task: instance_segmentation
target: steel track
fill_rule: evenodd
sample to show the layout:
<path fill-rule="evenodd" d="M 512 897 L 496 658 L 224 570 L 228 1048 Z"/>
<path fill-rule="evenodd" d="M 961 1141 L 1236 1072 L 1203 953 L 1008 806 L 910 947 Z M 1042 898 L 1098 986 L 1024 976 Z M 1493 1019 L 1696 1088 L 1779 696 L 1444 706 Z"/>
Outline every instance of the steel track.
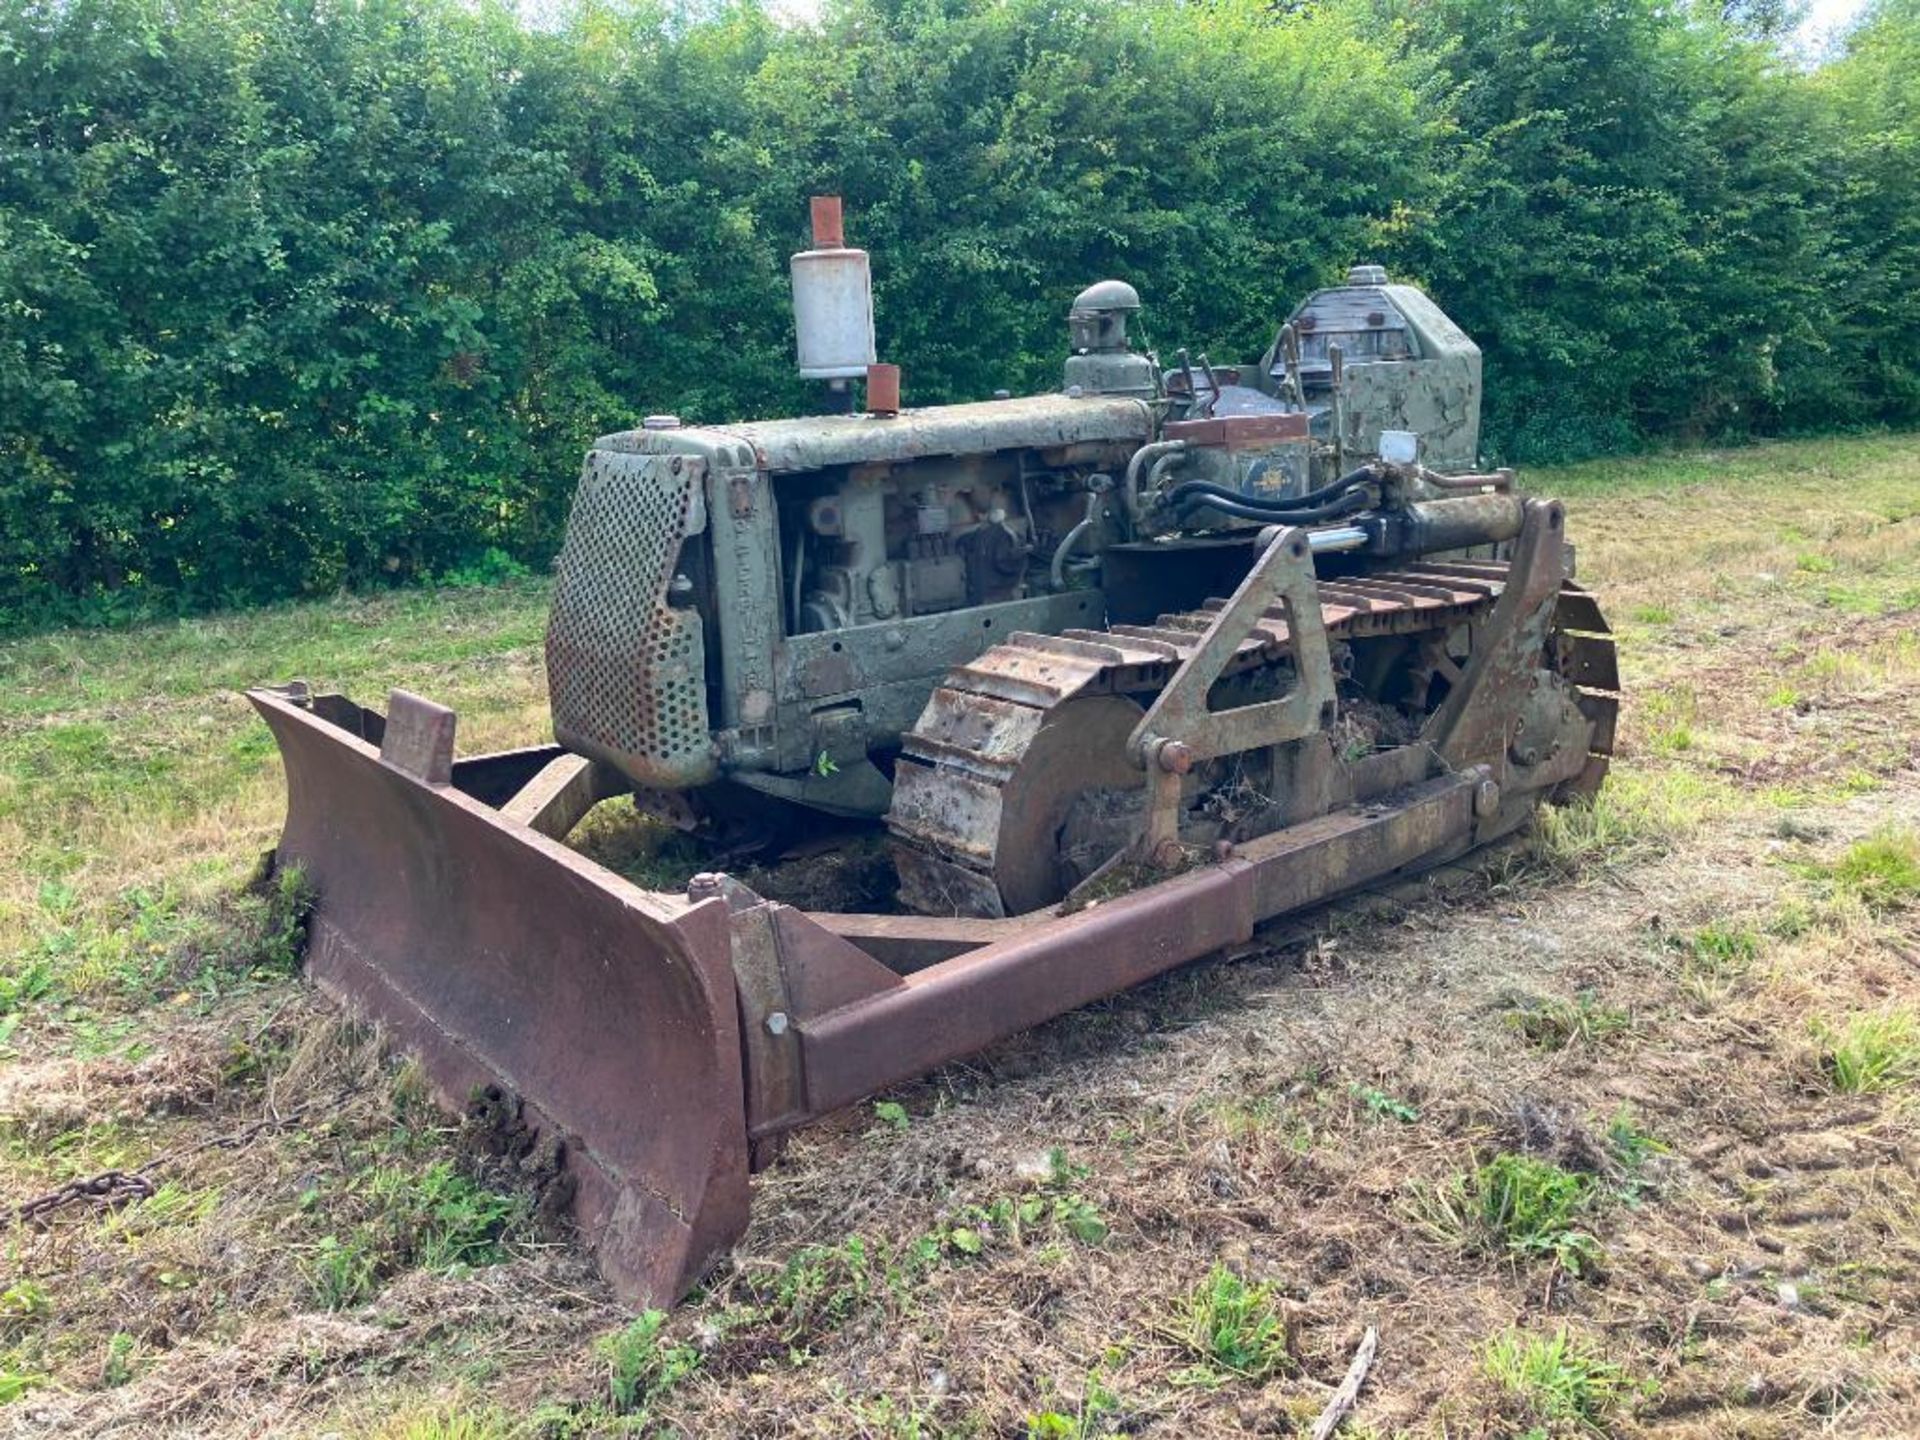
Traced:
<path fill-rule="evenodd" d="M 1223 602 L 1215 599 L 1196 611 L 1163 615 L 1151 626 L 1123 625 L 1051 635 L 1020 633 L 947 674 L 902 744 L 888 826 L 895 839 L 906 903 L 929 913 L 1017 913 L 1000 893 L 1011 851 L 1053 841 L 1029 791 L 1058 794 L 1062 786 L 1111 787 L 1142 783 L 1119 746 L 1136 706 L 1151 699 L 1191 654 Z M 1318 582 L 1324 625 L 1332 642 L 1427 633 L 1442 636 L 1484 617 L 1504 588 L 1507 566 L 1498 562 L 1435 562 Z M 1612 752 L 1619 682 L 1613 642 L 1592 595 L 1568 581 L 1556 605 L 1551 653 L 1542 660 L 1574 686 L 1593 728 L 1588 769 L 1562 791 L 1587 792 L 1598 786 Z M 1287 624 L 1277 609 L 1258 621 L 1221 678 L 1259 685 L 1263 672 L 1285 673 L 1292 659 Z M 1437 672 L 1449 681 L 1459 678 L 1441 646 Z"/>

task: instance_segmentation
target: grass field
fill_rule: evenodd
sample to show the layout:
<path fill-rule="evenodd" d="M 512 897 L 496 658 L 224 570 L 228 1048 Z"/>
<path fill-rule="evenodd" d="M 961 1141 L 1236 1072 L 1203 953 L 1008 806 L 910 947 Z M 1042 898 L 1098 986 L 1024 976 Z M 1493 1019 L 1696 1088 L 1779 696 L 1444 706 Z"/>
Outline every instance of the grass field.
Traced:
<path fill-rule="evenodd" d="M 162 1161 L 131 1200 L 10 1226 L 0 1273 L 0 1432 L 140 1435 L 318 1434 L 440 1440 L 585 1434 L 1019 1436 L 1306 1434 L 1369 1325 L 1380 1349 L 1349 1436 L 1920 1434 L 1920 436 L 1888 436 L 1693 453 L 1534 473 L 1528 483 L 1568 499 L 1581 570 L 1615 619 L 1629 693 L 1615 778 L 1593 808 L 1549 814 L 1527 841 L 1408 891 L 1357 900 L 937 1073 L 803 1135 L 759 1184 L 752 1232 L 696 1299 L 667 1316 L 626 1316 L 509 1173 L 476 1165 L 405 1065 L 301 986 L 288 897 L 245 889 L 281 814 L 273 746 L 239 694 L 249 682 L 301 676 L 371 698 L 396 682 L 456 705 L 468 749 L 544 739 L 543 584 L 360 598 L 113 633 L 57 632 L 0 644 L 0 1194 L 14 1205 L 75 1178 Z"/>

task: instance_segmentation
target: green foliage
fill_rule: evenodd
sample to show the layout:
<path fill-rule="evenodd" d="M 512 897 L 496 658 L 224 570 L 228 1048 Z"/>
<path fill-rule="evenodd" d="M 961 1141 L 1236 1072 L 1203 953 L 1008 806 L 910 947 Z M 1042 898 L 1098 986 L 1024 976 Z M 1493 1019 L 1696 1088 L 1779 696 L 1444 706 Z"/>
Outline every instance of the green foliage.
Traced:
<path fill-rule="evenodd" d="M 1291 1367 L 1288 1331 L 1270 1284 L 1249 1284 L 1225 1266 L 1215 1265 L 1206 1278 L 1176 1306 L 1170 1333 L 1196 1362 L 1179 1375 L 1183 1383 L 1211 1385 L 1234 1379 L 1261 1382 Z"/>
<path fill-rule="evenodd" d="M 1630 1204 L 1636 1203 L 1654 1185 L 1649 1173 L 1650 1162 L 1670 1153 L 1670 1146 L 1642 1127 L 1630 1107 L 1622 1105 L 1608 1122 L 1605 1136 L 1612 1166 L 1612 1192 L 1618 1198 Z"/>
<path fill-rule="evenodd" d="M 1525 1407 L 1525 1420 L 1545 1426 L 1570 1426 L 1577 1430 L 1605 1434 L 1603 1421 L 1639 1391 L 1622 1369 L 1562 1327 L 1549 1337 L 1511 1329 L 1491 1339 L 1481 1352 L 1481 1364 L 1486 1374 Z"/>
<path fill-rule="evenodd" d="M 770 1286 L 759 1287 L 755 1297 L 765 1318 L 771 1321 L 787 1344 L 800 1347 L 817 1335 L 832 1331 L 870 1303 L 884 1303 L 905 1293 L 941 1259 L 941 1244 L 932 1236 L 895 1250 L 885 1242 L 854 1235 L 835 1245 L 811 1244 L 796 1252 Z"/>
<path fill-rule="evenodd" d="M 1576 1042 L 1593 1044 L 1628 1030 L 1632 1023 L 1631 1016 L 1623 1010 L 1600 1003 L 1591 992 L 1583 990 L 1571 998 L 1555 997 L 1526 1001 L 1508 1014 L 1508 1022 L 1531 1043 L 1543 1049 L 1558 1050 Z"/>
<path fill-rule="evenodd" d="M 1920 1079 L 1920 1015 L 1908 1006 L 1890 1005 L 1880 1010 L 1853 1015 L 1839 1020 L 1816 1018 L 1809 1025 L 1820 1046 L 1823 1070 L 1834 1090 L 1848 1094 L 1867 1094 L 1897 1089 Z"/>
<path fill-rule="evenodd" d="M 342 1232 L 325 1234 L 313 1244 L 303 1264 L 314 1300 L 327 1309 L 347 1309 L 371 1298 L 385 1279 L 410 1267 L 441 1271 L 495 1264 L 507 1257 L 505 1246 L 515 1227 L 527 1218 L 526 1198 L 490 1190 L 460 1172 L 451 1161 L 441 1160 L 418 1170 L 395 1163 L 374 1164 L 328 1211 L 328 1220 L 352 1219 Z"/>
<path fill-rule="evenodd" d="M 0 1407 L 19 1399 L 46 1382 L 47 1376 L 25 1368 L 11 1356 L 0 1354 Z"/>
<path fill-rule="evenodd" d="M 379 1167 L 373 1173 L 369 1193 L 406 1236 L 406 1248 L 411 1264 L 433 1270 L 490 1265 L 505 1258 L 503 1241 L 510 1226 L 524 1216 L 523 1198 L 486 1189 L 461 1173 L 448 1161 L 437 1161 L 416 1174 L 394 1167 Z"/>
<path fill-rule="evenodd" d="M 480 1410 L 445 1408 L 393 1418 L 376 1433 L 373 1440 L 512 1440 L 520 1431 L 504 1412 L 490 1407 Z"/>
<path fill-rule="evenodd" d="M 1527 1155 L 1505 1152 L 1432 1188 L 1417 1188 L 1414 1193 L 1415 1211 L 1429 1227 L 1448 1240 L 1470 1248 L 1505 1252 L 1526 1259 L 1549 1258 L 1573 1275 L 1581 1275 L 1599 1261 L 1603 1253 L 1597 1240 L 1580 1225 L 1581 1218 L 1597 1198 L 1594 1178 Z"/>
<path fill-rule="evenodd" d="M 1095 1203 L 1070 1189 L 1060 1188 L 1014 1197 L 1001 1197 L 988 1203 L 963 1205 L 955 1216 L 959 1223 L 944 1226 L 931 1237 L 946 1251 L 964 1257 L 980 1256 L 992 1246 L 1003 1244 L 1019 1247 L 1063 1235 L 1085 1246 L 1098 1246 L 1107 1239 L 1110 1229 Z"/>
<path fill-rule="evenodd" d="M 1089 1173 L 1054 1150 L 1047 1175 L 1021 1193 L 958 1206 L 933 1230 L 900 1244 L 854 1234 L 835 1244 L 814 1244 L 798 1249 L 775 1278 L 755 1281 L 751 1320 L 768 1323 L 789 1347 L 802 1347 L 870 1308 L 899 1312 L 910 1306 L 915 1288 L 940 1267 L 991 1264 L 998 1255 L 1026 1250 L 1045 1258 L 1067 1254 L 1069 1246 L 1097 1247 L 1109 1240 L 1109 1226 L 1096 1204 L 1075 1188 Z"/>
<path fill-rule="evenodd" d="M 1502 1237 L 1510 1250 L 1523 1256 L 1549 1256 L 1575 1275 L 1599 1256 L 1597 1242 L 1577 1226 L 1577 1218 L 1586 1206 L 1593 1183 L 1588 1177 L 1563 1170 L 1553 1163 L 1514 1153 L 1502 1153 L 1475 1171 L 1469 1179 L 1468 1193 L 1475 1202 L 1479 1218 L 1489 1231 Z"/>
<path fill-rule="evenodd" d="M 317 897 L 301 866 L 289 865 L 275 871 L 262 890 L 263 906 L 258 922 L 258 934 L 250 946 L 252 963 L 268 971 L 289 974 L 298 969 L 305 952 L 308 924 Z"/>
<path fill-rule="evenodd" d="M 1575 458 L 1620 449 L 1649 434 L 1717 434 L 1793 408 L 1806 372 L 1818 373 L 1827 339 L 1811 318 L 1845 282 L 1831 221 L 1835 144 L 1830 106 L 1766 44 L 1700 10 L 1641 0 L 1596 6 L 1577 0 L 1448 0 L 1416 5 L 1387 0 L 1411 53 L 1433 55 L 1450 130 L 1431 219 L 1410 229 L 1407 249 L 1465 327 L 1487 346 L 1487 415 L 1495 443 L 1517 458 Z"/>
<path fill-rule="evenodd" d="M 664 1394 L 694 1372 L 700 1364 L 699 1352 L 689 1345 L 668 1342 L 662 1332 L 666 1317 L 663 1311 L 649 1309 L 623 1329 L 601 1339 L 595 1348 L 608 1367 L 609 1398 L 616 1413 L 623 1415 L 645 1415 L 649 1402 Z"/>
<path fill-rule="evenodd" d="M 1610 1120 L 1606 1132 L 1608 1143 L 1617 1163 L 1626 1171 L 1638 1171 L 1652 1157 L 1669 1153 L 1670 1147 L 1641 1127 L 1630 1107 L 1622 1105 Z"/>
<path fill-rule="evenodd" d="M 807 397 L 791 370 L 783 256 L 803 243 L 806 194 L 844 193 L 855 239 L 875 252 L 883 346 L 922 403 L 1053 384 L 1067 297 L 1110 273 L 1143 286 L 1150 340 L 1251 359 L 1299 295 L 1364 257 L 1426 282 L 1487 349 L 1488 451 L 1530 459 L 1619 449 L 1649 437 L 1911 419 L 1920 414 L 1920 288 L 1904 282 L 1920 249 L 1920 4 L 1878 0 L 1833 62 L 1810 73 L 1779 61 L 1766 2 L 1728 11 L 1643 0 L 1334 0 L 1314 5 L 1084 0 L 831 0 L 815 25 L 778 24 L 753 0 L 690 8 L 640 0 L 566 6 L 530 21 L 499 0 L 323 0 L 294 8 L 264 0 L 79 0 L 8 7 L 0 21 L 8 82 L 0 119 L 0 629 L 65 617 L 92 623 L 422 579 L 458 586 L 511 582 L 550 555 L 585 443 L 659 408 L 702 421 L 796 410 Z"/>
<path fill-rule="evenodd" d="M 1668 935 L 1665 943 L 1679 954 L 1678 979 L 1697 1005 L 1712 1007 L 1724 1001 L 1737 989 L 1761 955 L 1763 933 L 1752 923 L 1714 921 L 1694 932 Z"/>
<path fill-rule="evenodd" d="M 1839 891 L 1857 898 L 1870 910 L 1885 911 L 1901 908 L 1920 899 L 1920 834 L 1910 830 L 1890 830 L 1853 843 L 1829 870 Z"/>
<path fill-rule="evenodd" d="M 1817 347 L 1800 386 L 1804 408 L 1820 407 L 1828 416 L 1869 419 L 1911 415 L 1920 400 L 1920 286 L 1874 284 L 1888 265 L 1911 277 L 1920 237 L 1920 100 L 1912 81 L 1920 69 L 1920 4 L 1913 0 L 1872 0 L 1858 25 L 1846 36 L 1839 58 L 1810 77 L 1809 93 L 1830 118 L 1834 205 L 1830 213 L 1841 277 L 1856 283 L 1833 287 L 1825 344 Z"/>
<path fill-rule="evenodd" d="M 548 549 L 586 438 L 629 422 L 638 395 L 673 400 L 677 374 L 718 374 L 732 403 L 762 388 L 781 345 L 772 323 L 744 366 L 706 363 L 748 287 L 723 283 L 729 272 L 778 278 L 778 250 L 733 221 L 753 166 L 726 156 L 739 98 L 771 26 L 751 15 L 678 28 L 652 6 L 584 7 L 556 27 L 524 25 L 504 4 L 422 0 L 147 4 L 145 0 L 83 0 L 78 5 L 9 7 L 0 29 L 9 75 L 0 142 L 0 621 L 59 613 L 94 622 L 422 577 L 486 575 Z M 658 343 L 669 312 L 685 345 Z"/>
<path fill-rule="evenodd" d="M 489 546 L 474 558 L 432 577 L 435 584 L 445 588 L 483 588 L 527 579 L 532 573 L 525 564 L 497 546 Z"/>
<path fill-rule="evenodd" d="M 1761 941 L 1759 933 L 1751 926 L 1715 921 L 1683 939 L 1681 943 L 1691 963 L 1714 972 L 1742 972 L 1758 958 Z"/>
<path fill-rule="evenodd" d="M 1050 1409 L 1028 1414 L 1025 1419 L 1027 1440 L 1089 1440 L 1104 1432 L 1102 1422 L 1120 1409 L 1119 1396 L 1102 1380 L 1101 1371 L 1097 1368 L 1087 1376 L 1082 1401 L 1069 1411 Z"/>
<path fill-rule="evenodd" d="M 316 1302 L 328 1310 L 348 1309 L 370 1298 L 378 1286 L 378 1265 L 360 1240 L 327 1235 L 316 1243 L 304 1266 L 308 1284 Z"/>
<path fill-rule="evenodd" d="M 109 1339 L 101 1370 L 101 1382 L 104 1388 L 116 1388 L 127 1383 L 133 1378 L 135 1357 L 138 1351 L 138 1342 L 132 1334 L 122 1331 L 113 1334 Z"/>
<path fill-rule="evenodd" d="M 20 1280 L 0 1291 L 0 1322 L 37 1318 L 50 1312 L 52 1308 L 51 1298 L 40 1283 L 29 1278 Z"/>
<path fill-rule="evenodd" d="M 1350 1091 L 1371 1114 L 1378 1118 L 1389 1118 L 1404 1124 L 1416 1123 L 1420 1117 L 1416 1107 L 1375 1087 L 1356 1085 Z"/>

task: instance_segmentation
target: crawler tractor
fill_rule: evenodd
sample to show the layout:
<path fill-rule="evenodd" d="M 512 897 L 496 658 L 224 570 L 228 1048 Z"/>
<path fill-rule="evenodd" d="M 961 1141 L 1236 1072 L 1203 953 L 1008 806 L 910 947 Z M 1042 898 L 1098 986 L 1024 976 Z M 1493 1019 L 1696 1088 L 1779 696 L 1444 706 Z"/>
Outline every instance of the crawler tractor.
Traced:
<path fill-rule="evenodd" d="M 286 762 L 290 811 L 277 855 L 314 887 L 309 971 L 416 1051 L 447 1102 L 484 1112 L 510 1143 L 556 1159 L 583 1237 L 618 1291 L 638 1304 L 673 1301 L 745 1227 L 750 1178 L 791 1130 L 888 1085 L 1250 936 L 1262 921 L 1389 875 L 1450 860 L 1524 824 L 1537 804 L 1591 792 L 1605 775 L 1617 708 L 1614 651 L 1595 599 L 1574 583 L 1561 506 L 1478 467 L 1480 352 L 1423 293 L 1366 264 L 1298 305 L 1257 363 L 1230 365 L 1133 349 L 1134 288 L 1105 280 L 1072 301 L 1060 388 L 1049 394 L 902 410 L 896 371 L 874 364 L 865 254 L 841 243 L 837 202 L 815 204 L 816 246 L 793 259 L 801 370 L 828 382 L 832 414 L 698 427 L 658 415 L 589 449 L 558 564 L 546 650 L 554 744 L 457 758 L 452 711 L 396 689 L 384 713 L 298 684 L 252 692 Z M 641 889 L 564 843 L 593 805 L 614 796 L 733 855 L 774 859 L 809 814 L 885 834 L 899 899 L 883 913 L 822 913 L 767 900 L 714 865 L 680 894 Z"/>

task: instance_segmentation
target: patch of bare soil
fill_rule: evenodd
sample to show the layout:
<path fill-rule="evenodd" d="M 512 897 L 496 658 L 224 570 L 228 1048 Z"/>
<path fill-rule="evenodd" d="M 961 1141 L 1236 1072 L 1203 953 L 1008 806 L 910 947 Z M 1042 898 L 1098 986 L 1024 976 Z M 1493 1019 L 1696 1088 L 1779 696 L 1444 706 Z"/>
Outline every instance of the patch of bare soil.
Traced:
<path fill-rule="evenodd" d="M 898 882 L 884 832 L 874 825 L 813 816 L 811 822 L 754 839 L 767 842 L 753 848 L 679 832 L 621 802 L 602 807 L 568 841 L 589 858 L 644 887 L 682 892 L 694 873 L 722 869 L 765 897 L 811 911 L 896 913 Z"/>

